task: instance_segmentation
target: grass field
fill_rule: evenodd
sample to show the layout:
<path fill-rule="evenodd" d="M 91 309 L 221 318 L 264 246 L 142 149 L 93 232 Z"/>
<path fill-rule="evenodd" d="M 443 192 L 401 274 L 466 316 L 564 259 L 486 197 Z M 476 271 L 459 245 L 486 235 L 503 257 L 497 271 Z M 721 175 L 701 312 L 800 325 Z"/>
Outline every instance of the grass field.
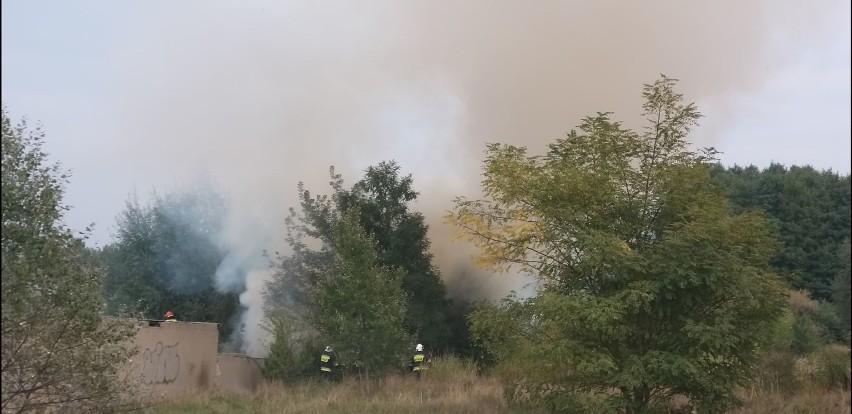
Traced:
<path fill-rule="evenodd" d="M 528 409 L 509 407 L 503 396 L 503 388 L 496 379 L 477 375 L 474 366 L 454 359 L 447 361 L 437 361 L 419 383 L 410 377 L 390 376 L 369 383 L 348 379 L 340 383 L 323 383 L 308 381 L 295 384 L 267 383 L 251 394 L 196 393 L 169 397 L 148 408 L 146 412 L 172 414 L 189 413 L 384 413 L 536 413 Z M 776 392 L 741 391 L 740 396 L 747 405 L 731 412 L 731 414 L 759 413 L 820 413 L 833 414 L 850 412 L 850 391 L 807 388 L 792 395 Z"/>

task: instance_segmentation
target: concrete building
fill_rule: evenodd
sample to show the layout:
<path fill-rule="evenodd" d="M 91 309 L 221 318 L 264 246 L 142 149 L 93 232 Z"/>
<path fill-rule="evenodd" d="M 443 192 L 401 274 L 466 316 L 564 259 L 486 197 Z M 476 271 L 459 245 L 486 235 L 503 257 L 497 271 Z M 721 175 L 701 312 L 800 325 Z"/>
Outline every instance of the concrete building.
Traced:
<path fill-rule="evenodd" d="M 263 360 L 239 354 L 218 354 L 218 325 L 214 323 L 181 322 L 137 321 L 138 329 L 134 342 L 138 352 L 131 362 L 128 373 L 131 380 L 139 381 L 143 387 L 155 394 L 167 394 L 199 390 L 219 390 L 241 392 L 252 391 L 262 382 L 261 371 Z"/>

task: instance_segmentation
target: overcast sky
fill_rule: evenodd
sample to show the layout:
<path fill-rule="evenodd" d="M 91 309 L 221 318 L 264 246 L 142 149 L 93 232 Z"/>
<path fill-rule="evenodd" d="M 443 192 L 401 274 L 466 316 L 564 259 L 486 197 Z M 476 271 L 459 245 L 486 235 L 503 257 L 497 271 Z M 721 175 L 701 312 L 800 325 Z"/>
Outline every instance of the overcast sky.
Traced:
<path fill-rule="evenodd" d="M 2 2 L 2 100 L 15 119 L 24 115 L 45 125 L 49 155 L 73 173 L 66 200 L 73 208 L 66 220 L 77 230 L 95 221 L 94 242 L 108 242 L 114 221 L 132 190 L 144 197 L 154 188 L 166 192 L 207 173 L 238 201 L 238 212 L 280 227 L 286 207 L 294 204 L 296 182 L 302 179 L 322 192 L 332 163 L 352 181 L 365 166 L 394 157 L 414 178 L 440 251 L 445 245 L 438 224 L 452 197 L 475 190 L 484 142 L 526 144 L 536 151 L 576 125 L 581 116 L 607 110 L 631 122 L 638 116 L 642 85 L 662 73 L 681 79 L 681 91 L 707 115 L 693 140 L 721 149 L 723 164 L 806 164 L 847 174 L 850 170 L 850 5 L 849 0 L 781 1 L 554 1 L 370 1 L 364 2 L 322 1 L 149 1 L 143 2 L 6 0 Z"/>

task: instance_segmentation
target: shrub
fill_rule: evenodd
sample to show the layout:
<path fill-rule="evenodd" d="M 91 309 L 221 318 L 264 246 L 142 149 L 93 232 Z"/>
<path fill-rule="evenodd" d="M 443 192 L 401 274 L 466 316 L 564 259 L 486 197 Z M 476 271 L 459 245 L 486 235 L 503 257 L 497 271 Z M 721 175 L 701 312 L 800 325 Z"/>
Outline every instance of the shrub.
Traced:
<path fill-rule="evenodd" d="M 818 385 L 828 389 L 835 388 L 850 389 L 850 378 L 852 378 L 850 371 L 852 365 L 850 362 L 850 348 L 839 345 L 825 345 L 817 350 L 812 356 L 812 360 L 815 368 L 813 375 L 814 382 Z"/>
<path fill-rule="evenodd" d="M 801 384 L 796 374 L 797 358 L 790 350 L 774 350 L 764 353 L 757 368 L 757 372 L 754 381 L 754 385 L 762 391 L 790 393 L 800 388 Z"/>
<path fill-rule="evenodd" d="M 767 341 L 766 346 L 769 350 L 784 351 L 790 350 L 793 342 L 794 334 L 794 330 L 795 316 L 791 310 L 786 310 L 770 328 L 770 332 L 767 336 Z"/>
<path fill-rule="evenodd" d="M 806 314 L 796 314 L 793 326 L 793 338 L 791 346 L 793 351 L 800 355 L 808 354 L 814 351 L 817 347 L 823 343 L 823 334 L 819 326 L 813 321 L 812 317 Z"/>
<path fill-rule="evenodd" d="M 310 376 L 314 374 L 317 367 L 316 359 L 319 354 L 321 347 L 314 339 L 300 336 L 293 318 L 284 313 L 272 313 L 267 322 L 267 329 L 272 335 L 272 341 L 268 348 L 269 352 L 262 371 L 265 378 L 286 381 L 291 381 Z"/>

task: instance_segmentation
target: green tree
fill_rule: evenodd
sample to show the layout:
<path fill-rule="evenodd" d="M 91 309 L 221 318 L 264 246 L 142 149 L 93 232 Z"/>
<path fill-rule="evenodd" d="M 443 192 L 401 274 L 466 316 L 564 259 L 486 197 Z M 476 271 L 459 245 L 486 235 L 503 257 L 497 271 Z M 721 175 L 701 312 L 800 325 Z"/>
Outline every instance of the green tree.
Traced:
<path fill-rule="evenodd" d="M 378 260 L 375 243 L 361 227 L 357 213 L 349 210 L 334 223 L 332 245 L 335 254 L 332 272 L 318 282 L 315 298 L 320 311 L 316 316 L 316 326 L 324 338 L 338 346 L 340 355 L 344 360 L 360 362 L 367 375 L 371 372 L 380 373 L 399 365 L 410 340 L 403 327 L 406 304 L 406 297 L 401 286 L 405 273 L 402 269 L 392 269 L 381 266 Z"/>
<path fill-rule="evenodd" d="M 407 272 L 401 267 L 390 267 L 382 263 L 377 242 L 362 226 L 359 199 L 343 190 L 341 176 L 330 171 L 333 194 L 314 196 L 299 183 L 300 212 L 292 208 L 285 222 L 287 229 L 287 241 L 293 252 L 288 256 L 279 256 L 280 263 L 274 276 L 267 284 L 265 295 L 267 320 L 280 325 L 273 335 L 282 339 L 297 336 L 302 340 L 277 342 L 270 348 L 284 347 L 277 352 L 284 354 L 298 349 L 316 335 L 335 346 L 341 357 L 350 361 L 363 363 L 365 368 L 381 371 L 400 361 L 397 357 L 408 348 L 408 337 L 403 328 L 407 297 L 401 286 Z"/>
<path fill-rule="evenodd" d="M 716 165 L 712 170 L 713 179 L 724 186 L 736 211 L 760 210 L 766 212 L 770 220 L 778 227 L 781 247 L 773 258 L 773 266 L 795 289 L 807 289 L 816 300 L 832 300 L 832 280 L 844 267 L 844 263 L 836 253 L 850 236 L 851 227 L 852 187 L 849 175 L 842 176 L 831 171 L 818 171 L 809 166 L 793 166 L 789 168 L 774 163 L 762 171 L 755 166 L 743 167 L 736 166 L 728 168 Z"/>
<path fill-rule="evenodd" d="M 118 378 L 117 371 L 133 352 L 125 343 L 135 333 L 129 324 L 102 319 L 103 299 L 99 291 L 103 273 L 81 240 L 62 224 L 63 213 L 69 208 L 61 202 L 68 175 L 56 164 L 51 164 L 43 150 L 44 134 L 40 129 L 29 129 L 23 121 L 14 127 L 4 106 L 2 113 L 2 241 L 2 366 L 2 412 L 22 412 L 27 411 L 102 412 L 120 407 L 127 388 Z"/>
<path fill-rule="evenodd" d="M 450 220 L 481 249 L 480 263 L 501 270 L 514 265 L 538 278 L 538 294 L 526 300 L 510 301 L 500 308 L 474 312 L 471 327 L 476 341 L 498 359 L 498 373 L 502 368 L 512 383 L 510 395 L 531 397 L 552 409 L 636 413 L 664 407 L 674 395 L 684 395 L 704 410 L 717 410 L 734 403 L 734 388 L 751 377 L 759 346 L 784 308 L 783 288 L 768 264 L 777 243 L 760 213 L 732 214 L 721 189 L 712 182 L 709 173 L 715 150 L 692 151 L 685 139 L 701 115 L 693 104 L 684 104 L 673 79 L 664 77 L 644 89 L 644 114 L 649 124 L 641 134 L 624 128 L 606 113 L 584 119 L 578 129 L 551 144 L 545 156 L 528 156 L 525 148 L 489 144 L 484 165 L 483 200 L 457 199 Z M 511 324 L 490 323 L 496 314 L 506 313 Z M 517 326 L 508 332 L 502 327 Z"/>
<path fill-rule="evenodd" d="M 832 291 L 833 304 L 842 324 L 845 329 L 848 337 L 852 324 L 852 254 L 850 251 L 850 241 L 848 238 L 843 244 L 839 254 L 840 260 L 844 267 L 837 273 L 832 285 L 833 293 Z"/>
<path fill-rule="evenodd" d="M 100 256 L 107 270 L 107 276 L 104 286 L 110 312 L 135 312 L 150 318 L 161 318 L 166 310 L 172 310 L 180 320 L 211 322 L 219 323 L 220 343 L 224 343 L 234 330 L 234 319 L 240 311 L 239 293 L 245 289 L 241 284 L 227 285 L 217 282 L 216 273 L 229 251 L 218 240 L 223 231 L 228 210 L 226 201 L 209 182 L 203 181 L 193 189 L 161 196 L 155 194 L 152 204 L 144 207 L 133 197 L 118 219 L 116 241 L 102 249 Z"/>
<path fill-rule="evenodd" d="M 451 348 L 462 342 L 450 334 L 451 309 L 439 271 L 432 265 L 426 226 L 422 214 L 409 211 L 408 204 L 417 198 L 411 176 L 401 176 L 399 166 L 394 162 L 383 162 L 366 169 L 364 177 L 349 190 L 344 189 L 342 178 L 331 169 L 332 196 L 314 196 L 300 183 L 298 187 L 301 211 L 292 210 L 286 221 L 288 232 L 287 240 L 294 253 L 288 256 L 282 256 L 275 276 L 267 287 L 267 301 L 273 308 L 308 309 L 315 305 L 310 293 L 329 271 L 334 255 L 334 241 L 333 228 L 340 215 L 350 212 L 357 214 L 360 225 L 374 242 L 379 266 L 403 270 L 402 288 L 408 299 L 404 325 L 406 330 L 419 341 L 437 348 Z M 316 240 L 321 244 L 317 250 L 308 247 Z M 304 312 L 294 312 L 297 318 L 305 318 Z"/>
<path fill-rule="evenodd" d="M 353 185 L 352 190 L 340 193 L 340 207 L 347 211 L 354 208 L 359 212 L 359 223 L 376 243 L 379 262 L 382 266 L 405 269 L 402 287 L 409 299 L 405 319 L 406 328 L 418 341 L 437 348 L 449 347 L 451 338 L 448 317 L 451 311 L 445 287 L 438 271 L 432 263 L 432 256 L 429 250 L 428 227 L 425 223 L 423 215 L 409 210 L 408 204 L 415 201 L 418 195 L 413 188 L 412 175 L 400 176 L 400 166 L 392 161 L 368 167 L 362 179 Z"/>

